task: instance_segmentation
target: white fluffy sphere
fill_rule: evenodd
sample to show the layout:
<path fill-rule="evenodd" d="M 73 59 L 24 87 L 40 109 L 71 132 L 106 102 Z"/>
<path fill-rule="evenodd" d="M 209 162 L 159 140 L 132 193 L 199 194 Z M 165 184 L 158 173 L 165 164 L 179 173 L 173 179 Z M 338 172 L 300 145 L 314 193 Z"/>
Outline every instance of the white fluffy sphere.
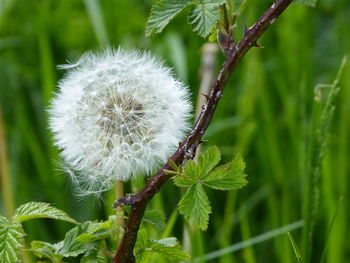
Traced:
<path fill-rule="evenodd" d="M 109 50 L 101 54 L 86 54 L 76 63 L 62 67 L 68 70 L 66 75 L 59 83 L 59 90 L 52 101 L 50 112 L 50 126 L 53 131 L 56 145 L 61 149 L 61 156 L 77 188 L 82 194 L 97 193 L 109 189 L 115 180 L 127 180 L 132 176 L 140 174 L 146 175 L 152 172 L 169 158 L 170 154 L 175 150 L 187 129 L 191 108 L 188 91 L 185 85 L 175 79 L 169 69 L 149 54 L 136 51 L 129 52 L 119 49 L 115 51 Z"/>

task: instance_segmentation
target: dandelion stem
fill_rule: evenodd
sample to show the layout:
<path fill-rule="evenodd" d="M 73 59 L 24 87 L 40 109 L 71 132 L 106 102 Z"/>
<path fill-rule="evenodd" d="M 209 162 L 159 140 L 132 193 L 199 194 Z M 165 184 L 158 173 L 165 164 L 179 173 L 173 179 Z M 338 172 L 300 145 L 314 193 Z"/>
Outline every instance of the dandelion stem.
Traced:
<path fill-rule="evenodd" d="M 257 41 L 259 37 L 263 34 L 293 1 L 294 0 L 277 0 L 252 27 L 247 28 L 244 35 L 238 44 L 232 47 L 215 80 L 212 85 L 206 102 L 203 107 L 201 112 L 192 130 L 186 139 L 180 143 L 176 152 L 172 155 L 171 160 L 179 164 L 185 159 L 190 159 L 194 158 L 196 150 L 212 118 L 218 103 L 222 95 L 223 90 L 232 72 L 250 48 L 254 46 L 258 46 Z M 131 263 L 135 262 L 135 258 L 133 254 L 133 250 L 136 242 L 138 232 L 146 207 L 149 202 L 171 176 L 169 173 L 165 174 L 163 170 L 171 170 L 170 164 L 168 161 L 158 173 L 149 179 L 143 189 L 138 193 L 121 198 L 115 202 L 114 207 L 128 205 L 132 205 L 130 213 L 123 237 L 113 260 L 114 263 Z"/>
<path fill-rule="evenodd" d="M 120 180 L 117 180 L 115 186 L 116 196 L 116 200 L 123 197 L 124 195 L 124 182 Z M 124 211 L 123 207 L 120 206 L 116 208 L 116 211 L 119 217 L 118 216 L 117 221 L 118 225 L 123 226 L 125 225 L 125 221 L 123 217 Z"/>

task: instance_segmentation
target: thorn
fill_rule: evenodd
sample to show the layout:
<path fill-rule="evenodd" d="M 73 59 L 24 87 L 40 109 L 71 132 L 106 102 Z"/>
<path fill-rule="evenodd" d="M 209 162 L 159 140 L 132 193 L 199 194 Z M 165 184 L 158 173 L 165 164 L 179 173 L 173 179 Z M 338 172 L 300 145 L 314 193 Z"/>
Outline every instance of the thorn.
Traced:
<path fill-rule="evenodd" d="M 246 35 L 248 33 L 249 29 L 246 25 L 243 25 L 244 33 Z"/>
<path fill-rule="evenodd" d="M 255 41 L 253 43 L 252 41 L 252 46 L 254 46 L 260 48 L 265 48 L 263 46 L 259 44 Z"/>
<path fill-rule="evenodd" d="M 209 95 L 207 95 L 209 94 L 199 93 L 206 98 L 207 101 L 209 99 Z"/>
<path fill-rule="evenodd" d="M 199 144 L 201 144 L 209 141 L 207 140 L 201 139 L 199 142 Z"/>

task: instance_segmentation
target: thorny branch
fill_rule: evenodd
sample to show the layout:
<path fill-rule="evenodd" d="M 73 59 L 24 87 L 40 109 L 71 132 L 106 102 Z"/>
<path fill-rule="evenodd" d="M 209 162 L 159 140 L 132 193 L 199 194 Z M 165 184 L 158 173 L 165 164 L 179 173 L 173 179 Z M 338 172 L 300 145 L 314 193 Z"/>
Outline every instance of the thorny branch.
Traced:
<path fill-rule="evenodd" d="M 211 120 L 219 100 L 222 96 L 223 89 L 235 67 L 251 47 L 255 46 L 260 47 L 257 43 L 258 38 L 265 32 L 289 5 L 294 0 L 277 0 L 252 27 L 245 29 L 245 33 L 240 42 L 230 48 L 227 57 L 210 89 L 206 102 L 203 106 L 202 110 L 192 130 L 186 139 L 179 143 L 178 150 L 169 158 L 179 165 L 185 159 L 193 159 L 198 145 L 202 142 L 201 139 L 205 132 Z M 133 251 L 137 237 L 138 230 L 147 205 L 154 195 L 159 191 L 162 186 L 171 176 L 163 171 L 171 169 L 169 160 L 157 174 L 149 179 L 143 189 L 138 193 L 121 198 L 115 202 L 114 207 L 127 205 L 131 205 L 131 208 L 124 234 L 112 263 L 131 263 L 135 262 Z"/>

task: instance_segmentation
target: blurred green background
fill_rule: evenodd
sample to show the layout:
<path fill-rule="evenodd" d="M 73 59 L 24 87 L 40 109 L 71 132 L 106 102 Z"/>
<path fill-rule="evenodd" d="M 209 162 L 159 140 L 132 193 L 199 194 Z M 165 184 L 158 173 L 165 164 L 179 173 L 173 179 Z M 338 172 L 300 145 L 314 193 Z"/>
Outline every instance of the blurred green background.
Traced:
<path fill-rule="evenodd" d="M 307 170 L 307 150 L 315 86 L 320 83 L 331 83 L 334 79 L 342 57 L 350 52 L 350 2 L 346 0 L 320 0 L 316 8 L 307 8 L 294 3 L 265 34 L 259 42 L 266 48 L 250 50 L 232 76 L 205 138 L 209 141 L 202 148 L 217 144 L 228 161 L 236 152 L 241 152 L 246 160 L 250 184 L 237 192 L 208 192 L 213 208 L 208 232 L 190 231 L 184 235 L 184 219 L 176 213 L 176 204 L 182 193 L 169 182 L 152 202 L 151 207 L 162 209 L 171 220 L 164 234 L 178 237 L 195 258 L 300 220 L 302 216 Z M 146 38 L 143 30 L 153 1 L 121 0 L 26 0 L 0 0 L 0 108 L 2 117 L 0 125 L 6 140 L 0 143 L 1 159 L 1 186 L 0 213 L 10 216 L 14 207 L 29 201 L 42 201 L 52 203 L 78 220 L 105 219 L 114 212 L 111 208 L 114 197 L 113 189 L 102 201 L 91 199 L 79 200 L 58 165 L 57 151 L 54 147 L 47 123 L 47 108 L 56 88 L 56 84 L 64 72 L 57 69 L 57 65 L 75 60 L 87 50 L 98 50 L 107 46 L 148 49 L 164 59 L 167 65 L 173 67 L 176 75 L 190 86 L 195 106 L 200 79 L 201 47 L 206 41 L 192 33 L 187 23 L 186 12 L 175 19 L 162 34 Z M 326 262 L 335 263 L 350 262 L 349 196 L 350 110 L 350 68 L 348 65 L 340 81 L 341 91 L 336 103 L 335 117 L 332 123 L 329 150 L 324 161 L 320 183 L 318 219 L 316 223 L 312 262 L 319 262 L 326 241 L 329 240 Z M 297 262 L 286 233 L 274 238 L 207 261 L 224 263 L 239 262 L 277 262 L 282 263 Z M 51 220 L 39 220 L 25 223 L 28 243 L 33 239 L 53 242 L 63 239 L 65 233 L 72 225 Z M 242 24 L 251 25 L 273 1 L 250 0 L 238 21 L 237 38 L 242 35 Z M 139 178 L 126 185 L 127 192 L 133 192 L 142 187 L 144 180 Z M 301 247 L 302 230 L 300 228 L 292 232 L 297 244 Z M 339 205 L 339 209 L 329 239 L 326 234 Z M 217 55 L 217 69 L 223 61 L 222 53 Z M 161 234 L 153 233 L 153 238 L 160 238 Z M 338 205 L 341 195 L 344 200 Z"/>

